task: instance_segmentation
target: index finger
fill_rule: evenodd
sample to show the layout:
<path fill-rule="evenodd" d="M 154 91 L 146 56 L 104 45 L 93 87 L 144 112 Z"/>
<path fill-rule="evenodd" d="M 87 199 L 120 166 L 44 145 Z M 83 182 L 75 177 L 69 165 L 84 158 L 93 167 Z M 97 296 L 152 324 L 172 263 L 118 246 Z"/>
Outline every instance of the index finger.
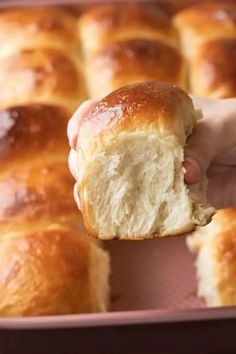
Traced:
<path fill-rule="evenodd" d="M 76 146 L 78 137 L 79 127 L 83 119 L 89 112 L 97 103 L 99 101 L 95 100 L 86 100 L 80 105 L 71 118 L 68 123 L 67 130 L 67 134 L 69 141 L 70 146 L 72 149 L 76 149 Z"/>

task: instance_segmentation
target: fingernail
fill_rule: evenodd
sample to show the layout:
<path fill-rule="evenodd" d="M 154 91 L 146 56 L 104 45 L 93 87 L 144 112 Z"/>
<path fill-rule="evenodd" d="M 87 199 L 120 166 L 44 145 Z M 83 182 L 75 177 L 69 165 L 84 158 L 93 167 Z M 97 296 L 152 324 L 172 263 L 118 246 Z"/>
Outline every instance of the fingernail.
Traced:
<path fill-rule="evenodd" d="M 80 199 L 79 198 L 78 193 L 78 189 L 77 182 L 74 186 L 74 197 L 76 202 L 79 209 L 81 209 Z"/>
<path fill-rule="evenodd" d="M 185 168 L 186 172 L 184 178 L 186 183 L 189 184 L 193 184 L 197 182 L 198 182 L 202 175 L 201 169 L 200 166 L 196 160 L 190 157 L 185 157 L 185 159 L 183 163 L 183 167 Z"/>

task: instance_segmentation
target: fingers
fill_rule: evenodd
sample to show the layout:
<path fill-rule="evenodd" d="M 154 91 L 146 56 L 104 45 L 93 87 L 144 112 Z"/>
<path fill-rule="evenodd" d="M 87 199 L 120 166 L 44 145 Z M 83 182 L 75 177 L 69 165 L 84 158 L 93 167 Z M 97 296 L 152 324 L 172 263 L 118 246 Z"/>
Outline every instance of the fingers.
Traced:
<path fill-rule="evenodd" d="M 198 96 L 190 95 L 191 97 L 195 108 L 204 111 L 207 109 L 209 109 L 210 105 L 216 104 L 216 103 L 220 101 L 219 99 L 209 98 Z"/>
<path fill-rule="evenodd" d="M 74 178 L 77 180 L 78 176 L 77 170 L 78 160 L 78 155 L 77 157 L 78 153 L 73 149 L 71 149 L 69 155 L 68 162 L 70 171 Z"/>
<path fill-rule="evenodd" d="M 79 198 L 77 190 L 78 190 L 77 182 L 74 186 L 74 198 L 79 209 L 81 209 L 80 199 Z"/>
<path fill-rule="evenodd" d="M 184 167 L 186 171 L 185 176 L 185 182 L 189 184 L 193 184 L 197 182 L 201 177 L 203 172 L 202 172 L 200 164 L 192 158 L 190 157 L 185 157 L 185 162 L 184 160 L 183 167 Z"/>
<path fill-rule="evenodd" d="M 78 164 L 77 157 L 77 152 L 73 149 L 71 149 L 69 155 L 68 164 L 69 162 L 69 168 L 71 173 L 77 181 L 78 176 L 77 171 L 77 162 Z M 80 200 L 78 194 L 78 190 L 77 183 L 75 183 L 74 188 L 74 192 L 73 190 L 74 196 L 74 198 L 79 209 L 80 209 Z"/>
<path fill-rule="evenodd" d="M 88 100 L 83 102 L 74 114 L 70 120 L 67 127 L 67 133 L 71 149 L 69 155 L 68 162 L 69 168 L 71 173 L 77 181 L 78 175 L 78 158 L 76 150 L 76 148 L 78 137 L 79 127 L 81 123 L 84 118 L 89 112 L 97 103 L 99 101 L 93 100 Z M 79 197 L 77 191 L 77 184 L 75 184 L 74 187 L 74 198 L 79 209 L 80 209 L 80 202 Z"/>
<path fill-rule="evenodd" d="M 84 102 L 83 102 L 74 114 L 70 120 L 67 127 L 67 133 L 69 141 L 71 148 L 69 155 L 68 162 L 70 171 L 76 180 L 78 176 L 77 171 L 78 166 L 77 168 L 78 161 L 77 152 L 75 151 L 77 143 L 78 137 L 79 127 L 83 119 L 88 113 L 97 103 L 97 101 L 93 100 L 88 100 Z M 74 187 L 74 198 L 76 202 L 79 209 L 80 209 L 80 202 L 79 197 L 77 191 L 77 184 L 75 184 Z"/>
<path fill-rule="evenodd" d="M 228 163 L 229 157 L 232 162 L 232 153 L 235 142 L 235 129 L 231 129 L 236 126 L 236 100 L 227 99 L 225 100 L 210 100 L 210 105 L 205 105 L 205 109 L 203 111 L 204 118 L 198 122 L 196 127 L 187 142 L 185 149 L 185 157 L 184 166 L 186 170 L 185 178 L 185 182 L 189 184 L 196 183 L 206 172 L 209 166 L 212 161 L 218 161 L 223 155 L 225 163 Z M 234 157 L 236 162 L 236 154 Z"/>
<path fill-rule="evenodd" d="M 69 141 L 71 148 L 76 149 L 76 147 L 78 136 L 79 127 L 83 119 L 89 112 L 97 103 L 99 101 L 93 100 L 85 100 L 79 107 L 73 115 L 68 124 L 67 129 L 67 133 Z"/>
<path fill-rule="evenodd" d="M 210 122 L 202 120 L 197 125 L 193 133 L 189 138 L 186 145 L 185 150 L 185 160 L 183 165 L 186 169 L 185 178 L 185 182 L 189 184 L 193 184 L 200 180 L 201 178 L 206 172 L 216 152 L 215 135 L 215 131 L 213 127 Z"/>

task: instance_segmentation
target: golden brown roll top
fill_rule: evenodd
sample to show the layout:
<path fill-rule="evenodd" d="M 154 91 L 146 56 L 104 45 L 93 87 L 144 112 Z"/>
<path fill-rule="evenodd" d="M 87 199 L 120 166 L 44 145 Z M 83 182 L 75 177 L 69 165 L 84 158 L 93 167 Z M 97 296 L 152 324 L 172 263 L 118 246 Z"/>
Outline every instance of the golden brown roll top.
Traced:
<path fill-rule="evenodd" d="M 86 65 L 86 72 L 88 93 L 91 98 L 95 98 L 103 96 L 120 87 L 136 82 L 156 80 L 162 82 L 167 82 L 179 85 L 184 88 L 186 84 L 186 66 L 185 61 L 176 49 L 160 41 L 144 39 L 127 39 L 108 44 L 106 47 L 99 51 L 88 59 Z"/>
<path fill-rule="evenodd" d="M 83 53 L 85 57 L 89 57 L 100 49 L 104 47 L 108 44 L 117 40 L 135 38 L 158 39 L 175 46 L 177 42 L 177 38 L 176 33 L 168 17 L 162 12 L 156 8 L 150 8 L 147 6 L 135 2 L 128 4 L 107 4 L 94 8 L 83 14 L 79 20 L 79 31 L 81 39 L 81 45 L 83 49 Z"/>
<path fill-rule="evenodd" d="M 234 39 L 221 38 L 202 44 L 196 52 L 190 66 L 190 78 L 191 92 L 196 95 L 206 96 L 214 98 L 219 98 L 236 97 L 236 38 Z"/>
<path fill-rule="evenodd" d="M 96 148 L 96 143 L 95 138 L 113 134 L 118 134 L 124 132 L 134 132 L 138 129 L 146 129 L 151 132 L 157 129 L 162 136 L 164 137 L 174 133 L 183 144 L 185 140 L 185 135 L 192 131 L 196 119 L 192 113 L 187 116 L 183 114 L 181 118 L 183 123 L 179 124 L 179 116 L 176 114 L 177 108 L 183 112 L 185 108 L 190 112 L 193 107 L 192 102 L 183 89 L 167 83 L 160 83 L 152 81 L 129 85 L 121 88 L 111 93 L 99 101 L 96 106 L 92 109 L 82 121 L 80 127 L 78 141 L 78 146 L 83 152 L 87 152 L 87 149 Z"/>
<path fill-rule="evenodd" d="M 7 107 L 12 105 L 16 105 L 28 103 L 36 103 L 57 104 L 68 108 L 72 113 L 76 108 L 78 103 L 85 99 L 85 89 L 82 74 L 80 68 L 79 61 L 75 58 L 70 57 L 63 53 L 57 50 L 49 48 L 34 48 L 21 50 L 4 59 L 0 60 L 0 85 L 3 89 L 0 92 L 0 107 Z"/>
<path fill-rule="evenodd" d="M 174 21 L 179 31 L 182 44 L 183 53 L 189 57 L 193 56 L 197 48 L 202 43 L 217 38 L 236 38 L 236 2 L 222 2 L 218 1 L 214 2 L 203 2 L 195 6 L 180 11 L 175 17 Z"/>
<path fill-rule="evenodd" d="M 66 128 L 69 115 L 67 111 L 57 107 L 40 105 L 13 107 L 6 110 L 0 111 L 0 162 L 1 166 L 0 177 L 0 227 L 12 228 L 16 228 L 17 224 L 25 224 L 32 221 L 49 222 L 61 219 L 65 220 L 76 216 L 77 212 L 75 204 L 72 197 L 73 179 L 68 170 L 67 161 L 68 145 L 67 147 Z"/>
<path fill-rule="evenodd" d="M 79 50 L 79 45 L 76 28 L 76 19 L 60 8 L 44 6 L 46 7 L 35 7 L 29 8 L 25 7 L 13 10 L 13 9 L 0 13 L 0 58 L 10 55 L 19 50 L 27 48 L 55 48 L 71 54 L 78 54 Z"/>
<path fill-rule="evenodd" d="M 7 165 L 16 163 L 21 160 L 32 160 L 37 157 L 42 158 L 51 156 L 55 154 L 63 156 L 67 154 L 69 148 L 66 135 L 66 129 L 70 113 L 61 107 L 38 104 L 31 104 L 29 105 L 12 107 L 0 111 L 0 160 L 1 170 L 5 172 L 7 169 Z"/>
<path fill-rule="evenodd" d="M 52 224 L 42 228 L 26 230 L 22 233 L 8 233 L 1 235 L 0 244 L 0 272 L 1 276 L 0 289 L 0 316 L 34 316 L 49 315 L 70 314 L 103 311 L 107 308 L 108 300 L 107 278 L 109 273 L 109 261 L 107 253 L 90 241 L 71 229 L 56 224 Z"/>
<path fill-rule="evenodd" d="M 0 173 L 0 190 L 1 194 L 0 205 L 0 228 L 12 229 L 16 230 L 17 226 L 25 225 L 34 221 L 44 224 L 59 221 L 70 223 L 72 219 L 79 219 L 80 216 L 73 199 L 73 179 L 69 172 L 66 159 L 57 161 L 56 157 L 52 159 L 41 159 L 35 155 L 33 165 L 32 160 L 26 161 L 22 160 L 22 169 L 19 168 L 19 163 L 12 165 L 10 170 L 4 171 Z"/>
<path fill-rule="evenodd" d="M 198 281 L 198 294 L 206 300 L 208 306 L 228 306 L 236 305 L 236 254 L 235 250 L 236 240 L 236 208 L 231 208 L 218 211 L 210 224 L 203 228 L 199 228 L 193 235 L 188 237 L 188 245 L 190 249 L 196 256 L 196 266 Z"/>

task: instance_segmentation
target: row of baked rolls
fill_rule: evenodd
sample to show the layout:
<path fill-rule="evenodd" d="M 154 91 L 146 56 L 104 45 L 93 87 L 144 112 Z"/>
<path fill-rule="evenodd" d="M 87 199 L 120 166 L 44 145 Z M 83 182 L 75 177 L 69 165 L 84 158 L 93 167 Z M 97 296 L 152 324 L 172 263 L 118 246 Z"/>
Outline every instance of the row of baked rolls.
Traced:
<path fill-rule="evenodd" d="M 77 33 L 77 22 L 75 18 L 61 8 L 48 6 L 46 7 L 29 7 L 12 9 L 1 12 L 0 19 L 0 58 L 11 55 L 21 49 L 46 48 L 54 48 L 70 55 L 80 55 L 79 44 Z"/>
<path fill-rule="evenodd" d="M 177 32 L 171 23 L 170 19 L 157 7 L 139 3 L 137 2 L 132 2 L 128 3 L 120 3 L 100 5 L 89 10 L 80 17 L 78 23 L 78 27 L 81 40 L 82 53 L 86 59 L 97 52 L 108 44 L 120 40 L 137 38 L 159 40 L 176 47 L 178 42 Z"/>
<path fill-rule="evenodd" d="M 0 93 L 0 228 L 1 232 L 0 245 L 0 316 L 21 316 L 44 315 L 103 311 L 107 309 L 109 261 L 107 253 L 95 243 L 86 238 L 82 220 L 73 199 L 73 179 L 67 167 L 68 147 L 66 132 L 67 122 L 73 110 L 84 97 L 84 85 L 78 61 L 78 42 L 74 41 L 75 35 L 75 19 L 59 9 L 39 9 L 10 10 L 0 15 L 1 38 L 0 47 L 0 58 L 0 80 L 2 89 Z"/>
<path fill-rule="evenodd" d="M 145 81 L 153 81 L 168 82 L 176 84 L 184 88 L 186 84 L 186 65 L 184 59 L 178 51 L 172 47 L 162 42 L 148 39 L 131 39 L 114 42 L 108 45 L 87 60 L 85 66 L 88 93 L 90 97 L 97 98 L 105 95 L 120 87 L 133 83 Z"/>
<path fill-rule="evenodd" d="M 215 98 L 236 97 L 236 66 L 235 62 L 236 52 L 236 3 L 231 1 L 225 2 L 216 2 L 204 3 L 185 9 L 175 16 L 174 22 L 179 31 L 182 47 L 182 52 L 189 60 L 190 89 L 193 94 Z"/>
<path fill-rule="evenodd" d="M 163 82 L 168 82 L 173 83 L 185 88 L 186 86 L 186 66 L 185 61 L 177 49 L 177 37 L 176 32 L 169 18 L 160 10 L 156 7 L 152 8 L 144 4 L 132 3 L 130 4 L 118 4 L 103 5 L 95 8 L 83 14 L 79 20 L 79 30 L 85 61 L 86 82 L 89 96 L 93 98 L 101 97 L 120 87 L 124 86 L 131 83 L 156 80 Z"/>

